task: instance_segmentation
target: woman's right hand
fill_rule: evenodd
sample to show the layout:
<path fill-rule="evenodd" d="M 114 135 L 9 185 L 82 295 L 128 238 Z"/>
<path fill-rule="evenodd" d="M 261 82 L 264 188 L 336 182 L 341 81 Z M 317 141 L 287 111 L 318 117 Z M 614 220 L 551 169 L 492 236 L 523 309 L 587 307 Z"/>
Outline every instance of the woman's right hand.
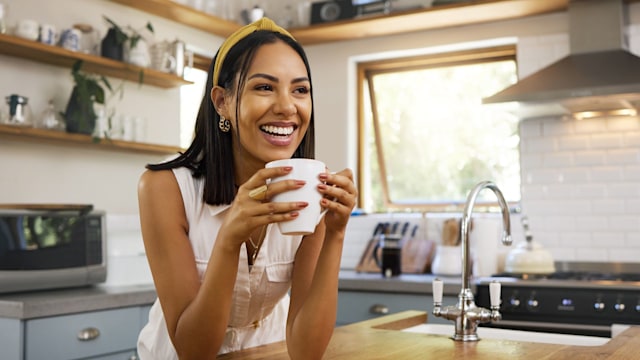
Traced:
<path fill-rule="evenodd" d="M 234 245 L 239 246 L 249 238 L 254 230 L 266 224 L 292 220 L 297 217 L 300 210 L 308 206 L 308 202 L 298 202 L 280 203 L 270 202 L 271 198 L 277 194 L 288 191 L 298 189 L 304 186 L 305 182 L 301 180 L 286 180 L 268 184 L 268 179 L 286 175 L 293 169 L 289 166 L 284 167 L 264 168 L 259 170 L 247 181 L 239 186 L 238 190 L 219 232 L 218 239 Z M 262 200 L 254 195 L 252 191 L 266 185 L 266 191 Z"/>

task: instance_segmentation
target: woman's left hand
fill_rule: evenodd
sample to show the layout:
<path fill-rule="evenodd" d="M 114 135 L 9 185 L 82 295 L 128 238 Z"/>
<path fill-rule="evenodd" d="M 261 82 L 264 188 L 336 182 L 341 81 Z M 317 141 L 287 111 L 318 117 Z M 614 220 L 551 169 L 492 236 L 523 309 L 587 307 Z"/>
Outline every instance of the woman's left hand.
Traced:
<path fill-rule="evenodd" d="M 318 189 L 324 196 L 320 203 L 322 207 L 328 209 L 327 213 L 324 217 L 327 230 L 338 231 L 344 231 L 357 200 L 357 190 L 353 180 L 353 173 L 349 168 L 336 173 L 323 173 L 319 177 L 323 184 L 318 185 Z"/>

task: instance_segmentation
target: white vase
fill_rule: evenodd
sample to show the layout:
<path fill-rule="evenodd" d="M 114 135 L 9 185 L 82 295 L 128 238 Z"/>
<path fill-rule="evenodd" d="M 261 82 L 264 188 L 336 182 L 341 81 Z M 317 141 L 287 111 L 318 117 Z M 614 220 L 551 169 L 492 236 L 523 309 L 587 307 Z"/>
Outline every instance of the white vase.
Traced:
<path fill-rule="evenodd" d="M 149 67 L 151 63 L 151 59 L 148 45 L 146 41 L 142 38 L 137 41 L 136 46 L 132 48 L 128 48 L 127 52 L 126 57 L 128 63 L 142 67 Z"/>
<path fill-rule="evenodd" d="M 451 246 L 437 245 L 435 255 L 431 266 L 432 270 L 432 273 L 436 275 L 451 276 L 461 275 L 462 271 L 461 248 L 460 246 Z"/>

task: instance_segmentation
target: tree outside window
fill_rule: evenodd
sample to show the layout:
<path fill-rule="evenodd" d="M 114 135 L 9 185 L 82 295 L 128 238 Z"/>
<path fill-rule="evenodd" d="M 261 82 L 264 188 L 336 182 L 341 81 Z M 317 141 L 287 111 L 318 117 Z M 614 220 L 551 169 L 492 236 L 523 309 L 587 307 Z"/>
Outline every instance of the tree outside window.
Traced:
<path fill-rule="evenodd" d="M 360 111 L 359 166 L 360 206 L 369 212 L 380 212 L 411 209 L 440 210 L 459 210 L 466 199 L 467 194 L 479 181 L 492 180 L 499 186 L 509 202 L 520 201 L 519 137 L 517 130 L 517 118 L 500 106 L 482 104 L 481 100 L 514 83 L 516 79 L 515 47 L 507 46 L 487 49 L 365 63 L 358 64 Z M 481 192 L 478 202 L 495 203 L 495 198 L 487 192 Z"/>

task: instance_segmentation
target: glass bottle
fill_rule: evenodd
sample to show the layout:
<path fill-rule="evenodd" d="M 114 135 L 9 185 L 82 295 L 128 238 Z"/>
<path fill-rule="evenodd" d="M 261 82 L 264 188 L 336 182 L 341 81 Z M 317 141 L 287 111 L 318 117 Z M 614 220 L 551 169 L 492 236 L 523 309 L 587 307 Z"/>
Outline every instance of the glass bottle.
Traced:
<path fill-rule="evenodd" d="M 7 32 L 6 23 L 6 17 L 5 19 L 6 11 L 6 6 L 4 3 L 0 3 L 0 34 L 4 34 Z"/>
<path fill-rule="evenodd" d="M 60 120 L 53 104 L 53 100 L 49 100 L 48 104 L 35 125 L 36 127 L 45 129 L 63 131 L 65 128 L 64 123 Z"/>

